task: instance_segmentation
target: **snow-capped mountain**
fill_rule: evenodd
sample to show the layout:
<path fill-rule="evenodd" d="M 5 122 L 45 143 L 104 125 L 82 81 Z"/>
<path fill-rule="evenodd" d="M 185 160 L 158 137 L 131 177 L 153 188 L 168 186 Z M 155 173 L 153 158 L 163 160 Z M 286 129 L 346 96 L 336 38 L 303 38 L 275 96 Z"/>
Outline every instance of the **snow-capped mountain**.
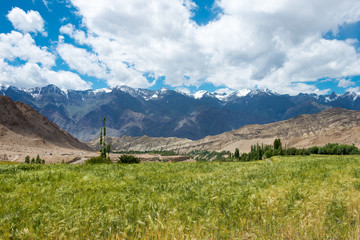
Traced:
<path fill-rule="evenodd" d="M 34 108 L 64 129 L 81 140 L 89 140 L 97 137 L 104 115 L 107 119 L 108 136 L 120 136 L 124 135 L 137 136 L 147 135 L 153 137 L 180 137 L 194 139 L 199 139 L 209 135 L 213 135 L 236 129 L 247 124 L 263 124 L 291 118 L 306 113 L 316 113 L 331 107 L 339 107 L 354 110 L 360 110 L 360 99 L 358 93 L 332 94 L 325 96 L 310 94 L 300 94 L 296 96 L 283 95 L 275 93 L 269 90 L 252 90 L 246 89 L 238 91 L 227 89 L 222 89 L 215 92 L 199 91 L 193 94 L 188 94 L 164 88 L 158 90 L 136 89 L 125 86 L 83 91 L 61 89 L 54 85 L 38 88 L 21 89 L 12 86 L 0 85 L 0 94 L 8 96 L 17 101 L 25 102 Z"/>

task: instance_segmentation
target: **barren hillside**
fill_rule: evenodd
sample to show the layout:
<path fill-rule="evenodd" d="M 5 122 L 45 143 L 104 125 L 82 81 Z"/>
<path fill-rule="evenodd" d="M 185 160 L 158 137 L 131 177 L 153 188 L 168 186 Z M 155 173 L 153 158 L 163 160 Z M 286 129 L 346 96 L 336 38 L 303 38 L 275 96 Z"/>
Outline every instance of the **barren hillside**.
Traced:
<path fill-rule="evenodd" d="M 66 160 L 75 153 L 82 151 L 87 152 L 92 150 L 85 144 L 79 141 L 68 133 L 62 130 L 55 124 L 50 121 L 25 103 L 12 101 L 9 97 L 0 96 L 0 160 L 23 160 L 25 155 L 35 156 L 38 154 L 42 156 L 48 160 L 53 159 L 58 162 L 59 158 Z M 61 155 L 56 159 L 56 155 Z"/>
<path fill-rule="evenodd" d="M 133 150 L 137 151 L 160 150 L 170 150 L 178 152 L 188 152 L 194 150 L 228 150 L 233 151 L 237 148 L 244 152 L 249 151 L 252 144 L 261 143 L 268 144 L 272 143 L 275 138 L 281 138 L 284 144 L 288 147 L 309 147 L 315 145 L 320 146 L 330 142 L 334 142 L 348 144 L 354 144 L 360 148 L 360 112 L 337 108 L 333 108 L 316 114 L 306 114 L 287 120 L 269 124 L 259 125 L 248 125 L 233 131 L 213 136 L 209 136 L 197 141 L 192 141 L 187 139 L 175 138 L 166 138 L 134 137 L 110 138 L 107 141 L 112 144 L 112 150 Z M 93 149 L 97 148 L 97 140 L 93 140 L 89 144 Z"/>

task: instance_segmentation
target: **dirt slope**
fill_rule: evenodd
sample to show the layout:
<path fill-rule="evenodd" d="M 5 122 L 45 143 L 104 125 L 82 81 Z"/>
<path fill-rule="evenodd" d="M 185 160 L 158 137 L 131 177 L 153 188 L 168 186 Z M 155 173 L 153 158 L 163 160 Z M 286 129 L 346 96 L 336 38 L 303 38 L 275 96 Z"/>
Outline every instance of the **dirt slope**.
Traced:
<path fill-rule="evenodd" d="M 68 133 L 60 129 L 57 125 L 53 123 L 29 106 L 21 102 L 14 102 L 8 97 L 0 96 L 0 160 L 23 160 L 24 155 L 32 155 L 40 154 L 41 156 L 48 155 L 48 159 L 54 159 L 55 155 L 60 155 L 65 161 L 71 153 L 82 151 L 85 152 L 92 150 L 87 145 L 79 141 Z"/>
<path fill-rule="evenodd" d="M 113 138 L 109 139 L 114 150 L 136 150 L 140 151 L 157 150 L 170 150 L 178 152 L 188 152 L 194 150 L 218 150 L 216 151 L 227 150 L 234 151 L 235 148 L 239 148 L 241 152 L 246 152 L 250 150 L 250 145 L 258 143 L 271 144 L 275 138 L 281 138 L 284 144 L 288 147 L 309 147 L 315 145 L 320 146 L 330 142 L 334 142 L 348 144 L 354 144 L 360 148 L 360 112 L 337 108 L 333 108 L 316 114 L 307 115 L 302 115 L 292 119 L 263 125 L 248 125 L 233 131 L 213 136 L 209 136 L 203 139 L 196 141 L 192 141 L 187 139 L 171 138 L 167 138 L 131 137 Z M 88 145 L 96 149 L 97 141 L 93 140 Z"/>

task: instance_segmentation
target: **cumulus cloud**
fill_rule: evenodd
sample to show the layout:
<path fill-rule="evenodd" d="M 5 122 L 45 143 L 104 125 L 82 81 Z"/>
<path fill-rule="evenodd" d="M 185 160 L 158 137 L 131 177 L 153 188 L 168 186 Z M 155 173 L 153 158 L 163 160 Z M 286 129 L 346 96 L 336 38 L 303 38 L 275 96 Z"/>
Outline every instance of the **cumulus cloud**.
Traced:
<path fill-rule="evenodd" d="M 360 87 L 350 87 L 352 88 L 348 88 L 347 91 L 348 92 L 353 92 L 359 94 L 360 94 Z"/>
<path fill-rule="evenodd" d="M 50 69 L 55 65 L 56 56 L 47 49 L 48 48 L 36 46 L 34 39 L 28 33 L 24 34 L 13 30 L 11 33 L 5 34 L 0 34 L 0 83 L 21 87 L 25 87 L 44 86 L 52 83 L 58 86 L 70 89 L 87 89 L 92 88 L 90 84 L 82 79 L 75 73 L 66 71 L 55 71 Z"/>
<path fill-rule="evenodd" d="M 14 66 L 9 64 L 1 58 L 0 61 L 0 82 L 3 84 L 11 85 L 25 88 L 38 86 L 39 87 L 45 86 L 49 84 L 54 84 L 60 87 L 68 89 L 74 89 L 83 90 L 92 88 L 90 84 L 82 79 L 76 74 L 71 72 L 65 71 L 54 71 L 44 67 L 38 65 L 33 63 L 27 63 L 23 65 L 18 66 Z"/>
<path fill-rule="evenodd" d="M 101 63 L 96 55 L 88 52 L 86 49 L 74 47 L 73 45 L 63 43 L 58 45 L 57 51 L 62 58 L 68 65 L 72 69 L 77 71 L 78 73 L 102 79 L 106 78 L 106 67 Z"/>
<path fill-rule="evenodd" d="M 30 10 L 27 12 L 17 7 L 15 7 L 8 13 L 7 17 L 11 22 L 15 29 L 20 31 L 24 33 L 28 33 L 32 32 L 35 33 L 39 32 L 45 35 L 46 35 L 46 33 L 44 29 L 44 21 L 40 14 L 36 11 Z"/>
<path fill-rule="evenodd" d="M 16 31 L 12 31 L 11 33 L 5 34 L 4 33 L 0 34 L 0 59 L 6 59 L 12 61 L 18 58 L 18 59 L 32 63 L 38 63 L 47 67 L 52 67 L 55 63 L 55 56 L 51 53 L 50 53 L 46 47 L 41 48 L 36 45 L 34 40 L 28 33 L 24 34 Z"/>
<path fill-rule="evenodd" d="M 346 79 L 342 78 L 341 80 L 340 78 L 338 85 L 336 86 L 343 88 L 347 88 L 351 86 L 353 86 L 356 84 L 349 79 Z"/>
<path fill-rule="evenodd" d="M 91 46 L 97 57 L 107 68 L 109 72 L 108 84 L 125 84 L 135 87 L 147 87 L 152 84 L 145 79 L 143 74 L 152 73 L 155 77 L 166 76 L 165 83 L 174 86 L 198 86 L 205 82 L 234 89 L 251 88 L 257 87 L 295 94 L 299 92 L 323 92 L 310 83 L 320 78 L 340 78 L 360 74 L 360 57 L 352 40 L 326 40 L 322 36 L 330 31 L 336 36 L 339 26 L 360 21 L 360 2 L 356 0 L 339 1 L 335 0 L 305 0 L 301 1 L 291 0 L 273 0 L 269 1 L 259 0 L 217 0 L 216 5 L 222 9 L 223 15 L 206 25 L 199 26 L 191 20 L 193 2 L 177 0 L 172 1 L 164 0 L 151 1 L 141 0 L 106 0 L 102 1 L 70 0 L 78 10 L 87 28 L 87 33 L 76 29 L 71 25 L 63 26 L 60 31 L 75 39 L 78 43 Z"/>

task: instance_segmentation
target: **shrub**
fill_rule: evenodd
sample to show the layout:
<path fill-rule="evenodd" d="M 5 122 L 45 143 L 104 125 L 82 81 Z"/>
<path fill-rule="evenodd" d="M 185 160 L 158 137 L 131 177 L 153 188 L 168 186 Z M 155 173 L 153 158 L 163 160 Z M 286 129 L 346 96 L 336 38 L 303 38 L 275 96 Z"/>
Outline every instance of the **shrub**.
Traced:
<path fill-rule="evenodd" d="M 267 159 L 272 157 L 273 155 L 273 151 L 272 150 L 268 150 L 264 152 L 266 153 L 264 155 L 266 159 L 267 157 Z"/>
<path fill-rule="evenodd" d="M 93 157 L 89 159 L 84 163 L 88 164 L 110 164 L 112 163 L 110 159 L 102 157 L 103 156 L 99 156 L 97 157 Z"/>
<path fill-rule="evenodd" d="M 139 163 L 141 162 L 140 158 L 136 157 L 132 155 L 128 155 L 124 154 L 119 157 L 118 163 L 126 164 Z"/>

